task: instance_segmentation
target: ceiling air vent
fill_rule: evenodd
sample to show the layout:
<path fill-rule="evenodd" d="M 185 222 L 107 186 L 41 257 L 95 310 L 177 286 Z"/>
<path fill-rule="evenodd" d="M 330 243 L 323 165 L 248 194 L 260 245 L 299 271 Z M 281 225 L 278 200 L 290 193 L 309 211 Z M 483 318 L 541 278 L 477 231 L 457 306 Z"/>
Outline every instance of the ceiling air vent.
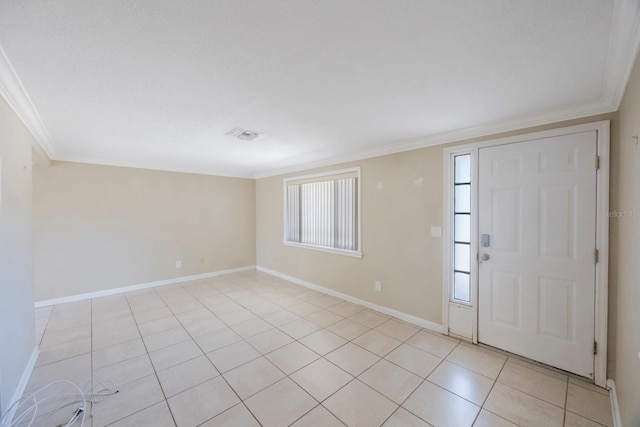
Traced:
<path fill-rule="evenodd" d="M 225 134 L 225 135 L 232 136 L 236 137 L 237 139 L 249 141 L 253 140 L 259 137 L 261 135 L 257 132 L 241 128 L 234 128 Z"/>

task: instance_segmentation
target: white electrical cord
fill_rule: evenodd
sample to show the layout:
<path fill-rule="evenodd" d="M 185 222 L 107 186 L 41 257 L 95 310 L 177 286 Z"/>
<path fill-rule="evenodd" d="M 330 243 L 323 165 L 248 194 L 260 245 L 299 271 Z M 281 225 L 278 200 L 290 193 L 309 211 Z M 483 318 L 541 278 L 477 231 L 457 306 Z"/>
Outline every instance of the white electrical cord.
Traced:
<path fill-rule="evenodd" d="M 71 427 L 80 419 L 80 427 L 84 425 L 87 413 L 87 403 L 93 404 L 99 402 L 109 396 L 118 392 L 113 383 L 109 382 L 102 382 L 97 384 L 103 388 L 97 391 L 88 390 L 90 382 L 82 389 L 73 382 L 66 380 L 56 380 L 44 386 L 15 402 L 7 410 L 0 419 L 0 426 L 4 426 L 13 427 L 29 420 L 27 427 L 31 427 L 38 416 L 38 409 L 45 402 L 66 397 L 70 398 L 54 409 L 43 415 L 47 418 L 65 408 L 77 404 L 81 404 L 72 413 L 67 424 L 61 426 Z M 40 393 L 56 384 L 69 384 L 78 391 L 70 393 L 60 393 L 41 398 L 39 396 Z M 15 416 L 9 425 L 8 421 L 9 414 L 13 413 L 22 408 L 23 410 L 20 414 Z M 26 405 L 29 401 L 33 402 L 29 405 Z"/>

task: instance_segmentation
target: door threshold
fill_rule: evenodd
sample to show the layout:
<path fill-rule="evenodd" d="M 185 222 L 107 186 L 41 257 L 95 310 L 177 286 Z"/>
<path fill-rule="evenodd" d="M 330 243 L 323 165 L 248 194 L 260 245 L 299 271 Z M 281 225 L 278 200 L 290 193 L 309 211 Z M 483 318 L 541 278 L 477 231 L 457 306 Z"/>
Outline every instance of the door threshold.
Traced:
<path fill-rule="evenodd" d="M 608 388 L 599 386 L 595 384 L 595 380 L 588 377 L 584 377 L 568 371 L 563 370 L 559 368 L 539 362 L 529 358 L 495 347 L 479 342 L 476 345 L 483 348 L 499 353 L 512 358 L 520 360 L 556 373 L 568 376 L 580 381 L 588 383 L 592 385 L 603 389 L 608 390 Z M 455 337 L 459 339 L 461 338 Z"/>

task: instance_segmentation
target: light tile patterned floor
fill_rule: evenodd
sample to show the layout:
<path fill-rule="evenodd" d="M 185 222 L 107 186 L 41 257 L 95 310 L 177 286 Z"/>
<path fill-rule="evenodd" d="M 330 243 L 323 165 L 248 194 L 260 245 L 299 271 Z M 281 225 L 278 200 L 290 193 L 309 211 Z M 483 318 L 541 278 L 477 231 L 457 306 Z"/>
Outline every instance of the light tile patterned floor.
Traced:
<path fill-rule="evenodd" d="M 55 379 L 67 379 L 79 384 L 114 381 L 120 392 L 94 405 L 93 416 L 85 425 L 142 426 L 373 426 L 612 426 L 608 392 L 583 381 L 512 356 L 455 340 L 256 271 L 252 271 L 38 309 L 35 318 L 41 353 L 27 390 L 32 391 Z M 36 425 L 55 426 L 68 419 L 72 408 L 48 418 L 38 418 Z"/>

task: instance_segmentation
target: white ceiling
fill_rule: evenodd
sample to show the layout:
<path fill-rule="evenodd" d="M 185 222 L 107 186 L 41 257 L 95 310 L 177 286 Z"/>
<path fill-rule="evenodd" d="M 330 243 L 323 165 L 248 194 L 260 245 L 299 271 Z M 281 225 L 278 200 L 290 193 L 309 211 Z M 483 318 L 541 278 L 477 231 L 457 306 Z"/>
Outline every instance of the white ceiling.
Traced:
<path fill-rule="evenodd" d="M 275 172 L 409 149 L 484 134 L 616 110 L 638 47 L 638 0 L 306 0 L 108 0 L 0 0 L 0 62 L 0 91 L 27 124 L 52 159 L 245 177 L 265 176 Z M 255 141 L 241 141 L 224 134 L 237 126 L 265 134 Z"/>

